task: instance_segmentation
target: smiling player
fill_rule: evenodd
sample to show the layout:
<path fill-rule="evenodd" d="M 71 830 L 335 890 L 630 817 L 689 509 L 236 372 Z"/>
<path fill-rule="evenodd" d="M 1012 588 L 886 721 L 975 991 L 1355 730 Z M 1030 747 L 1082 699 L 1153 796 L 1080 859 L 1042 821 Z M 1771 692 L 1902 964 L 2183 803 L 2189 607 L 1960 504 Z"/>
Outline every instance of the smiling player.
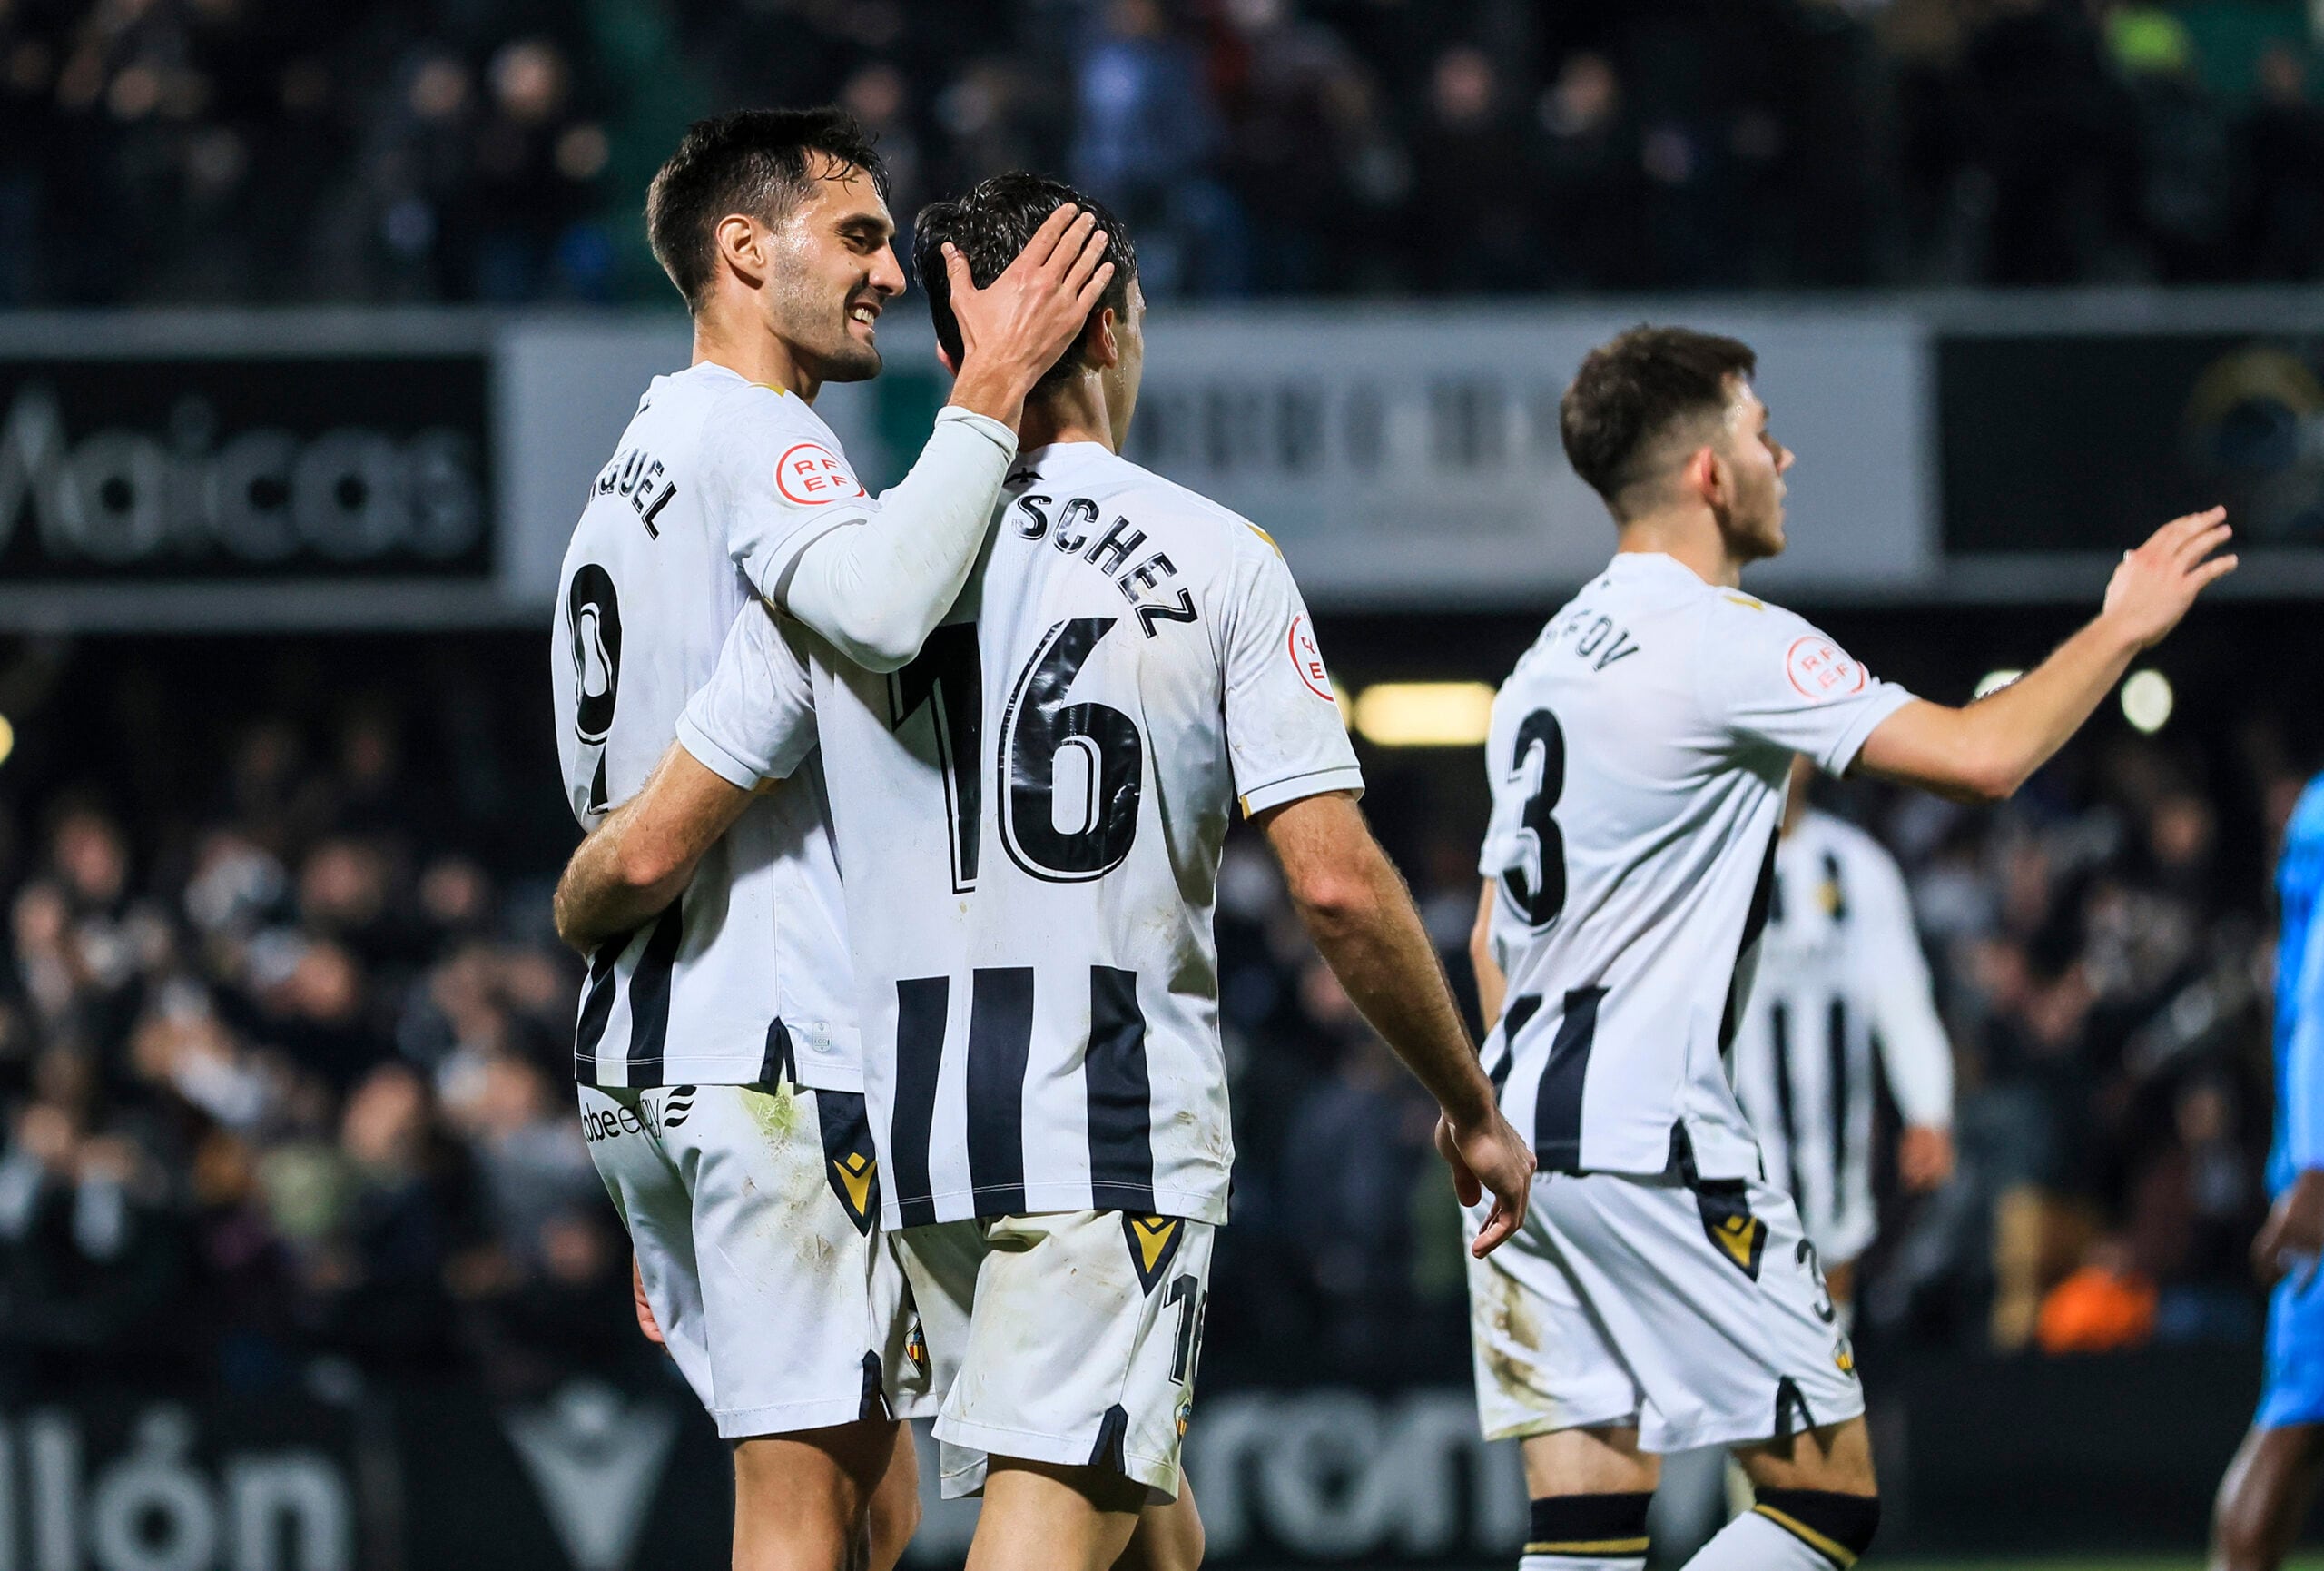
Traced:
<path fill-rule="evenodd" d="M 561 758 L 570 808 L 588 826 L 641 788 L 744 606 L 779 605 L 868 667 L 890 669 L 911 658 L 969 573 L 1011 458 L 1025 394 L 1076 332 L 1110 273 L 1090 217 L 1061 211 L 985 291 L 962 282 L 963 371 L 911 476 L 877 500 L 857 485 L 838 440 L 810 407 L 822 385 L 875 375 L 880 311 L 903 287 L 878 154 L 842 113 L 743 111 L 694 124 L 653 183 L 646 219 L 655 251 L 694 315 L 694 364 L 655 381 L 595 485 L 566 558 L 552 653 Z M 623 875 L 608 922 L 586 935 L 591 967 L 576 1031 L 576 1077 L 588 1148 L 632 1235 L 640 1292 L 668 1349 L 734 1450 L 736 1565 L 839 1567 L 860 1563 L 869 1512 L 872 1564 L 892 1565 L 914 1517 L 911 1452 L 883 1388 L 901 1351 L 900 1287 L 875 1237 L 878 1207 L 838 884 L 820 774 L 809 765 L 756 797 L 696 865 L 657 860 L 644 843 L 615 842 Z"/>

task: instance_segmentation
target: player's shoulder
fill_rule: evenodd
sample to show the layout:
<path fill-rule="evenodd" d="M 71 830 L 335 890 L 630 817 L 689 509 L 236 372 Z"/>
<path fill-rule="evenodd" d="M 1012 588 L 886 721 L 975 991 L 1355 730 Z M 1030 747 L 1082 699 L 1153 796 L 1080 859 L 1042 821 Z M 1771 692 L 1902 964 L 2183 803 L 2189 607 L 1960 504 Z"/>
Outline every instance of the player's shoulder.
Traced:
<path fill-rule="evenodd" d="M 793 432 L 803 439 L 822 440 L 836 450 L 837 440 L 807 401 L 779 386 L 751 381 L 730 371 L 713 378 L 705 376 L 705 428 L 712 433 L 743 430 L 757 433 L 771 431 Z"/>
<path fill-rule="evenodd" d="M 1112 499 L 1128 510 L 1134 507 L 1141 526 L 1150 519 L 1162 523 L 1187 543 L 1210 546 L 1229 558 L 1243 557 L 1280 560 L 1282 554 L 1271 535 L 1243 515 L 1191 489 L 1118 455 L 1108 455 L 1098 462 L 1113 489 Z"/>
<path fill-rule="evenodd" d="M 2288 892 L 2296 885 L 2312 887 L 2324 883 L 2324 773 L 2311 779 L 2297 800 L 2285 826 L 2280 883 Z"/>
<path fill-rule="evenodd" d="M 2324 773 L 2320 773 L 2309 781 L 2297 799 L 2287 825 L 2287 842 L 2324 848 Z"/>

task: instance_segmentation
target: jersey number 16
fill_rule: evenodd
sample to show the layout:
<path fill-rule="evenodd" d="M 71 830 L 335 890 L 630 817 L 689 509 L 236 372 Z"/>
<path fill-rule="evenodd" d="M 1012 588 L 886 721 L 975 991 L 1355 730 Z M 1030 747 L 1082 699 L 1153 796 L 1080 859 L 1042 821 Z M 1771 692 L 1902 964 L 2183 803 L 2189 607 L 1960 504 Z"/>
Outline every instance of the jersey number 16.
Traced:
<path fill-rule="evenodd" d="M 1047 631 L 1014 682 L 1001 720 L 994 760 L 1001 842 L 1015 863 L 1031 875 L 1048 882 L 1084 882 L 1101 877 L 1126 859 L 1137 833 L 1143 775 L 1143 740 L 1130 715 L 1095 701 L 1068 702 L 1066 696 L 1098 646 L 1119 618 L 1087 616 L 1059 621 Z M 983 803 L 982 775 L 983 667 L 977 625 L 954 623 L 936 629 L 915 659 L 891 678 L 891 724 L 900 728 L 924 706 L 933 705 L 936 754 L 945 787 L 954 893 L 974 889 L 978 876 Z M 1058 813 L 1061 794 L 1069 811 L 1061 828 Z"/>

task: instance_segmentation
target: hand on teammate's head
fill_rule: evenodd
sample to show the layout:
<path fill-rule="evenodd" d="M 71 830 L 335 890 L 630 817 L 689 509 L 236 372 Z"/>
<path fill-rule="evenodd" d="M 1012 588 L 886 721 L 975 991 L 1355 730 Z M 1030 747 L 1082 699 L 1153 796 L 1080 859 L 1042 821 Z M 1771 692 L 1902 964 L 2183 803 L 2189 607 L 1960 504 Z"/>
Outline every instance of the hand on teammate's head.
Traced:
<path fill-rule="evenodd" d="M 1073 345 L 1113 276 L 1113 264 L 1104 259 L 1108 235 L 1098 228 L 1096 215 L 1066 203 L 1054 210 L 1015 261 L 983 289 L 975 285 L 969 260 L 958 246 L 947 242 L 942 250 L 952 313 L 959 324 L 962 351 L 957 371 L 965 371 L 987 356 L 1005 368 L 1036 379 Z"/>
<path fill-rule="evenodd" d="M 2137 647 L 2149 647 L 2167 635 L 2184 616 L 2201 589 L 2235 568 L 2239 560 L 2233 554 L 2218 554 L 2231 536 L 2224 507 L 2179 518 L 2163 526 L 2137 548 L 2125 552 L 2108 586 L 2102 610 Z"/>

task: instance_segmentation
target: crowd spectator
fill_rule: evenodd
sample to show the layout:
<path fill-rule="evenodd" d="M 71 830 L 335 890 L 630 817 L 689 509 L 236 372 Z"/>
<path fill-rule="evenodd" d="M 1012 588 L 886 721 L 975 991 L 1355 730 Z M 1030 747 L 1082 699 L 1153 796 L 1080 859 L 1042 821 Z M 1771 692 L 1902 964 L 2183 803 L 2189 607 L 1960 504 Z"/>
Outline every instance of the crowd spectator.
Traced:
<path fill-rule="evenodd" d="M 842 102 L 876 133 L 895 173 L 897 214 L 1004 167 L 1039 165 L 1088 183 L 1134 224 L 1154 295 L 1525 293 L 1538 291 L 2313 279 L 2324 262 L 2324 118 L 2309 85 L 2310 7 L 2208 0 L 1606 0 L 1542 8 L 1503 0 L 639 0 L 574 10 L 529 5 L 304 7 L 288 0 L 18 0 L 0 8 L 0 303 L 666 300 L 637 232 L 644 182 L 688 117 L 740 104 Z"/>
<path fill-rule="evenodd" d="M 89 1378 L 209 1378 L 260 1391 L 325 1357 L 381 1372 L 466 1369 L 504 1395 L 542 1391 L 569 1370 L 657 1363 L 627 1319 L 625 1242 L 587 1156 L 570 1101 L 570 1033 L 581 968 L 549 935 L 546 892 L 575 834 L 556 794 L 544 686 L 529 637 L 445 635 L 426 674 L 387 676 L 408 640 L 227 641 L 201 647 L 84 646 L 73 660 L 27 644 L 0 667 L 18 718 L 19 753 L 0 770 L 0 893 L 10 919 L 0 963 L 0 1394 L 38 1393 Z M 1895 1222 L 1862 1269 L 1865 1334 L 1919 1343 L 2066 1350 L 2257 1338 L 2259 1304 L 2244 1254 L 2266 1204 L 2259 1179 L 2272 1093 L 2266 1016 L 2267 864 L 2303 776 L 2263 726 L 2203 751 L 2106 731 L 2074 746 L 2005 808 L 1982 812 L 1856 784 L 1830 789 L 1828 804 L 1883 836 L 1905 865 L 1959 1065 L 1959 1178 L 1927 1200 L 1886 1195 Z M 1315 956 L 1260 836 L 1230 836 L 1218 885 L 1221 1010 L 1237 1119 L 1236 1223 L 1220 1235 L 1205 1367 L 1223 1380 L 1460 1381 L 1467 1361 L 1459 1218 L 1430 1142 L 1431 1110 Z M 1466 788 L 1441 805 L 1413 762 L 1376 754 L 1372 814 L 1405 870 L 1455 988 L 1473 1004 L 1464 949 L 1476 896 L 1471 756 L 1436 757 Z"/>

